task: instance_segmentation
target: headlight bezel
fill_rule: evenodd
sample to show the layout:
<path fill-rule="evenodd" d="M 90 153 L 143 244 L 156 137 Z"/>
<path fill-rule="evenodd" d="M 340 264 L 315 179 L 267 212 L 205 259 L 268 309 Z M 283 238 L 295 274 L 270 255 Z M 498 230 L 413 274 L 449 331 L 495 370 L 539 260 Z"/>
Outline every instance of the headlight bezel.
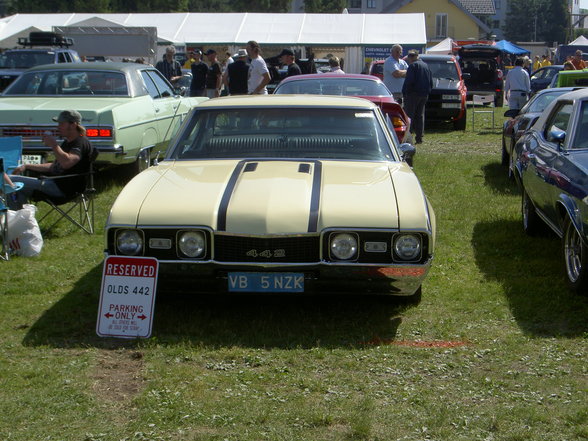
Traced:
<path fill-rule="evenodd" d="M 176 237 L 175 241 L 176 245 L 176 253 L 179 258 L 186 259 L 191 259 L 202 260 L 206 258 L 207 254 L 208 244 L 206 232 L 200 229 L 181 229 L 176 232 Z M 190 234 L 196 234 L 200 236 L 202 243 L 201 251 L 196 255 L 191 255 L 186 252 L 182 249 L 182 240 L 184 236 Z"/>
<path fill-rule="evenodd" d="M 356 262 L 359 260 L 360 246 L 360 241 L 358 232 L 348 231 L 337 231 L 333 232 L 329 235 L 328 241 L 329 259 L 336 262 Z M 347 258 L 341 257 L 336 255 L 333 249 L 333 245 L 336 239 L 342 240 L 347 239 L 351 243 L 355 242 L 352 248 L 354 248 L 353 252 Z M 346 235 L 349 238 L 345 238 Z"/>
<path fill-rule="evenodd" d="M 143 230 L 128 228 L 116 230 L 114 241 L 114 247 L 117 255 L 126 256 L 140 256 L 144 255 L 145 249 L 145 241 L 144 234 Z M 119 241 L 124 234 L 132 234 L 137 235 L 133 238 L 137 240 L 137 245 L 138 249 L 133 252 L 126 252 L 121 249 L 121 245 Z"/>
<path fill-rule="evenodd" d="M 406 263 L 418 262 L 422 259 L 423 247 L 424 246 L 423 241 L 422 235 L 414 232 L 402 232 L 393 235 L 391 247 L 392 251 L 392 257 L 395 262 Z M 398 248 L 402 243 L 401 241 L 410 240 L 411 238 L 415 240 L 415 251 L 410 255 L 403 255 Z"/>

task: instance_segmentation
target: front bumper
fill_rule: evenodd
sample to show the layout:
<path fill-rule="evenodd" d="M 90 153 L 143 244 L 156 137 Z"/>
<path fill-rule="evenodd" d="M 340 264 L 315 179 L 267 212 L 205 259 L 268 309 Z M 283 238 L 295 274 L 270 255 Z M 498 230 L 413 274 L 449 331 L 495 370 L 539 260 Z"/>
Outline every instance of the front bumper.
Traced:
<path fill-rule="evenodd" d="M 99 145 L 93 144 L 96 149 L 98 150 L 99 154 L 96 160 L 96 164 L 113 165 L 118 165 L 127 164 L 133 162 L 136 158 L 132 156 L 128 157 L 123 147 L 124 146 L 109 144 L 111 145 Z M 55 161 L 55 158 L 51 148 L 39 145 L 25 145 L 23 147 L 23 155 L 28 155 L 41 156 L 41 161 L 42 163 Z"/>
<path fill-rule="evenodd" d="M 384 294 L 400 296 L 414 295 L 426 277 L 431 265 L 431 258 L 422 264 L 409 264 L 380 266 L 376 265 L 334 264 L 326 263 L 272 267 L 265 267 L 237 264 L 228 264 L 213 262 L 200 263 L 188 262 L 159 262 L 158 289 L 164 292 L 181 292 L 194 294 L 207 293 L 229 293 L 228 274 L 234 272 L 293 273 L 304 274 L 304 294 Z M 268 294 L 280 294 L 273 292 L 268 292 Z"/>

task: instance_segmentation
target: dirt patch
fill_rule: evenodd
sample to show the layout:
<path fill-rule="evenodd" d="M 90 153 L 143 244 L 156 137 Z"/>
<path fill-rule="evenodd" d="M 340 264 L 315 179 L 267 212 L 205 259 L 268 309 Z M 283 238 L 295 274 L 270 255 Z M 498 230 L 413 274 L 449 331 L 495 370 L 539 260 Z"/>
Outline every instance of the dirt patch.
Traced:
<path fill-rule="evenodd" d="M 96 364 L 91 374 L 93 381 L 93 390 L 95 395 L 99 400 L 114 403 L 126 404 L 142 391 L 144 383 L 143 369 L 144 365 L 142 352 L 134 350 L 116 349 L 118 350 L 101 350 L 96 357 Z"/>

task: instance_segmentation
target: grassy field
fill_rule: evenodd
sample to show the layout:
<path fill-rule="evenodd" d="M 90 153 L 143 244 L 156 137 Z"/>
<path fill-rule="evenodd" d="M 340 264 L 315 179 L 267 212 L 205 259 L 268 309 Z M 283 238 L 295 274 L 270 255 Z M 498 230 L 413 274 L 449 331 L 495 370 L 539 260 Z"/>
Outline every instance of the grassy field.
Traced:
<path fill-rule="evenodd" d="M 520 218 L 520 195 L 500 165 L 500 131 L 453 132 L 436 129 L 427 133 L 415 159 L 415 169 L 435 209 L 438 223 L 437 253 L 419 305 L 411 306 L 380 298 L 236 297 L 158 296 L 152 339 L 136 341 L 101 339 L 95 333 L 101 275 L 104 224 L 109 207 L 124 183 L 110 175 L 100 176 L 98 203 L 98 233 L 92 236 L 62 228 L 46 238 L 40 258 L 16 258 L 0 264 L 0 440 L 8 440 L 408 440 L 588 440 L 588 298 L 571 295 L 565 285 L 559 240 L 553 236 L 534 239 L 523 236 Z"/>

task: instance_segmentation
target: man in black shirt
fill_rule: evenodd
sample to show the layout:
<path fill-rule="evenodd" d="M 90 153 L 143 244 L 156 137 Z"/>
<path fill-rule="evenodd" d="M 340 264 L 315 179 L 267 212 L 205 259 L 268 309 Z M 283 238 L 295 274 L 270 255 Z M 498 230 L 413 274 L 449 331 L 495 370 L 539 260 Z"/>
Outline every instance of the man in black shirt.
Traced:
<path fill-rule="evenodd" d="M 222 69 L 220 64 L 217 60 L 217 52 L 213 49 L 209 49 L 206 53 L 209 63 L 208 69 L 206 77 L 206 96 L 210 98 L 220 97 L 220 90 L 222 78 Z"/>
<path fill-rule="evenodd" d="M 190 96 L 205 96 L 205 85 L 206 77 L 208 70 L 208 66 L 201 60 L 202 52 L 197 49 L 193 51 L 192 58 L 193 56 L 194 61 L 191 65 L 192 80 L 190 88 Z"/>
<path fill-rule="evenodd" d="M 426 63 L 418 58 L 418 52 L 411 50 L 408 55 L 408 60 L 409 66 L 407 70 L 402 90 L 404 99 L 404 108 L 411 121 L 411 132 L 415 133 L 415 140 L 416 144 L 422 143 L 424 130 L 424 119 L 425 105 L 428 99 L 428 96 L 433 86 L 432 74 Z"/>
<path fill-rule="evenodd" d="M 228 65 L 223 77 L 223 81 L 226 88 L 228 88 L 230 95 L 245 95 L 248 93 L 248 89 L 247 85 L 250 65 L 247 61 L 248 55 L 246 49 L 241 49 L 232 57 L 237 60 Z"/>
<path fill-rule="evenodd" d="M 55 157 L 55 161 L 50 163 L 36 164 L 24 164 L 16 168 L 10 177 L 13 182 L 23 182 L 24 186 L 21 190 L 15 193 L 17 200 L 13 209 L 20 209 L 33 192 L 39 192 L 56 199 L 68 198 L 83 190 L 86 182 L 83 174 L 90 170 L 90 166 L 96 155 L 93 147 L 85 135 L 87 130 L 81 125 L 82 118 L 79 112 L 72 110 L 65 110 L 52 119 L 58 123 L 58 132 L 65 139 L 60 146 L 50 132 L 46 132 L 42 138 L 45 145 L 51 148 Z M 68 176 L 67 178 L 53 179 L 43 179 L 21 176 L 25 171 L 29 171 L 48 176 Z"/>
<path fill-rule="evenodd" d="M 298 75 L 302 73 L 300 68 L 295 62 L 295 56 L 293 51 L 289 49 L 283 49 L 279 56 L 281 63 L 287 66 L 288 68 L 286 76 L 287 77 Z"/>
<path fill-rule="evenodd" d="M 176 83 L 182 76 L 181 66 L 179 62 L 175 60 L 175 55 L 176 51 L 174 46 L 167 46 L 164 58 L 156 64 L 156 69 L 160 71 L 172 85 Z"/>

